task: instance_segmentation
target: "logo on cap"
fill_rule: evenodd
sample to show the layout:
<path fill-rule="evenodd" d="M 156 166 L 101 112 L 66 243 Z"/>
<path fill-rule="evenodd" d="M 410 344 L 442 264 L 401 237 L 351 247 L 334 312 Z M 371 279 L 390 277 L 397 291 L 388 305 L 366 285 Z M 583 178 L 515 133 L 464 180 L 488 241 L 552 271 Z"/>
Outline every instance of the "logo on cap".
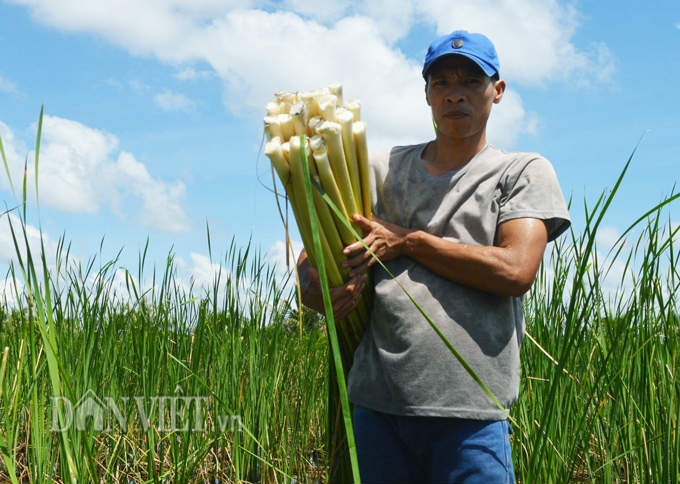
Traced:
<path fill-rule="evenodd" d="M 454 39 L 452 42 L 452 47 L 456 49 L 458 49 L 462 47 L 464 43 L 463 39 Z"/>

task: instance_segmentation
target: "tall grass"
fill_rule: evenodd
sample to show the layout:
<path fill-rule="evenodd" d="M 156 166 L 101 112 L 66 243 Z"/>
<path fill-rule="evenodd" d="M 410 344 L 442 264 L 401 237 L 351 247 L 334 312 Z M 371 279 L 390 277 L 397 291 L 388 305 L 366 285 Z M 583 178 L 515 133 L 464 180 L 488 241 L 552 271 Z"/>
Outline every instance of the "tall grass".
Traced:
<path fill-rule="evenodd" d="M 293 477 L 319 479 L 323 477 L 323 429 L 325 410 L 325 334 L 315 329 L 300 337 L 274 272 L 249 246 L 240 250 L 232 242 L 221 265 L 229 269 L 229 279 L 216 280 L 211 291 L 196 298 L 179 285 L 172 257 L 156 281 L 157 285 L 142 295 L 131 274 L 125 274 L 130 292 L 115 293 L 115 264 L 105 264 L 92 272 L 81 265 L 64 263 L 66 288 L 51 287 L 59 296 L 52 301 L 53 322 L 49 325 L 58 362 L 60 385 L 56 390 L 50 385 L 49 370 L 44 354 L 48 342 L 40 337 L 36 310 L 23 301 L 17 309 L 5 306 L 0 314 L 0 347 L 7 347 L 6 367 L 0 386 L 0 420 L 2 424 L 4 468 L 0 467 L 0 480 L 25 481 L 145 482 L 266 481 L 290 481 Z M 53 396 L 63 396 L 74 402 L 87 395 L 114 400 L 124 413 L 127 429 L 110 415 L 105 428 L 97 428 L 96 418 L 87 418 L 85 430 L 72 427 L 65 432 L 53 432 Z M 192 406 L 183 407 L 173 431 L 168 407 L 161 416 L 158 397 L 188 397 Z M 68 443 L 73 465 L 73 479 L 68 470 L 63 441 Z M 195 397 L 200 397 L 203 405 L 196 432 Z M 151 424 L 146 426 L 140 417 L 138 400 Z M 223 432 L 220 428 L 220 419 L 227 423 Z"/>
<path fill-rule="evenodd" d="M 312 316 L 296 313 L 294 294 L 280 285 L 274 270 L 250 244 L 241 249 L 233 241 L 223 247 L 222 268 L 208 290 L 182 285 L 171 253 L 164 267 L 148 267 L 145 247 L 135 272 L 121 267 L 118 258 L 74 260 L 63 237 L 52 260 L 29 244 L 24 187 L 19 220 L 12 218 L 17 262 L 9 268 L 15 302 L 0 304 L 0 481 L 25 482 L 130 482 L 266 482 L 323 481 L 328 479 L 326 437 L 329 352 L 326 333 Z M 590 208 L 586 206 L 586 228 L 553 244 L 525 301 L 528 334 L 523 344 L 520 398 L 511 411 L 517 424 L 512 438 L 517 478 L 522 482 L 676 482 L 680 480 L 680 437 L 677 432 L 680 398 L 678 343 L 680 320 L 676 295 L 680 281 L 677 260 L 678 228 L 663 222 L 663 208 L 678 198 L 676 194 L 636 218 L 625 236 L 640 230 L 636 239 L 619 241 L 606 255 L 595 239 L 625 174 L 625 168 L 615 185 Z M 109 414 L 104 426 L 95 414 L 70 427 L 66 400 L 75 403 L 86 396 L 116 403 L 121 411 L 120 420 Z M 180 403 L 175 412 L 159 405 L 164 397 Z M 621 279 L 612 290 L 611 267 L 618 268 Z M 310 322 L 300 334 L 297 318 Z"/>
<path fill-rule="evenodd" d="M 680 226 L 673 228 L 671 221 L 663 226 L 661 207 L 679 198 L 674 194 L 640 219 L 644 224 L 636 240 L 625 244 L 622 238 L 609 251 L 609 258 L 595 250 L 594 242 L 598 225 L 607 207 L 602 196 L 591 213 L 586 209 L 587 226 L 583 233 L 558 242 L 542 266 L 526 305 L 528 341 L 522 347 L 522 376 L 520 398 L 512 413 L 522 422 L 524 430 L 514 434 L 516 469 L 525 482 L 677 482 L 680 478 L 680 438 L 678 426 L 680 411 L 679 349 L 680 341 L 680 312 L 676 295 L 680 284 L 677 256 Z M 608 287 L 606 278 L 616 264 L 621 277 L 616 287 Z"/>

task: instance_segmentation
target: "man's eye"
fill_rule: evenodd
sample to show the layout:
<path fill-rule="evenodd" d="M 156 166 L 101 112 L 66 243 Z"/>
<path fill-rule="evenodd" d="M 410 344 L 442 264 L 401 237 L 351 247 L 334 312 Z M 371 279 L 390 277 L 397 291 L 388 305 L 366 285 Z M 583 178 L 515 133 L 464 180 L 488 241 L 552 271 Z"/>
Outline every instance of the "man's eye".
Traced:
<path fill-rule="evenodd" d="M 465 81 L 466 83 L 466 84 L 471 86 L 480 84 L 481 82 L 481 80 L 477 78 L 469 78 Z"/>

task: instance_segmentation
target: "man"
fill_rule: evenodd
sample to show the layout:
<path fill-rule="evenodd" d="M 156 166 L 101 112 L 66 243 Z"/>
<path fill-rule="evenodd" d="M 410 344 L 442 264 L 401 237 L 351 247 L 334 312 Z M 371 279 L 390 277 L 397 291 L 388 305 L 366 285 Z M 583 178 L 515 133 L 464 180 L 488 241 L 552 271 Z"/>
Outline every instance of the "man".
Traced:
<path fill-rule="evenodd" d="M 495 148 L 486 142 L 486 124 L 493 105 L 501 101 L 507 84 L 499 78 L 499 63 L 493 43 L 482 35 L 459 30 L 434 40 L 427 53 L 423 69 L 425 93 L 436 127 L 436 140 L 419 145 L 392 148 L 388 162 L 373 164 L 375 216 L 371 221 L 357 215 L 353 218 L 365 233 L 364 241 L 375 252 L 448 338 L 508 411 L 517 398 L 519 383 L 519 351 L 524 331 L 522 296 L 531 287 L 547 244 L 569 227 L 569 214 L 551 164 L 536 153 L 510 153 Z M 506 417 L 457 361 L 399 287 L 357 242 L 345 248 L 351 278 L 346 285 L 331 290 L 335 317 L 342 318 L 354 308 L 366 279 L 361 274 L 369 267 L 372 271 L 375 293 L 370 323 L 355 355 L 348 381 L 349 396 L 354 405 L 354 425 L 362 482 L 514 482 L 514 477 Z M 302 302 L 318 310 L 323 310 L 317 274 L 301 254 L 300 269 L 309 281 Z"/>

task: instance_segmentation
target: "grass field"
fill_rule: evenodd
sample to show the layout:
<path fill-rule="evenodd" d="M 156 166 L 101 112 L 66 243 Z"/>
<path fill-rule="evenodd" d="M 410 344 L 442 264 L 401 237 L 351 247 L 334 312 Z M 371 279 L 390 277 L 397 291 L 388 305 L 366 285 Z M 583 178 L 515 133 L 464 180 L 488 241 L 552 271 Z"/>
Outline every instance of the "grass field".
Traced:
<path fill-rule="evenodd" d="M 255 249 L 228 244 L 219 262 L 228 270 L 207 292 L 180 284 L 171 255 L 163 268 L 146 268 L 143 253 L 134 272 L 121 271 L 117 259 L 73 262 L 62 239 L 54 261 L 29 248 L 23 223 L 13 225 L 19 263 L 12 266 L 18 305 L 0 304 L 0 467 L 0 482 L 256 482 L 325 481 L 326 411 L 328 347 L 322 321 L 308 312 L 297 313 L 294 294 L 280 286 L 274 271 Z M 596 247 L 596 233 L 619 185 L 586 210 L 587 227 L 580 235 L 572 231 L 549 248 L 534 287 L 526 297 L 527 335 L 523 343 L 520 398 L 511 412 L 518 424 L 512 437 L 516 476 L 520 482 L 680 482 L 680 439 L 677 418 L 680 413 L 679 354 L 680 315 L 676 295 L 680 281 L 677 259 L 678 229 L 662 219 L 663 208 L 678 198 L 676 194 L 633 221 L 627 239 L 611 247 Z M 152 281 L 143 293 L 138 281 Z M 611 266 L 620 279 L 612 284 Z M 124 285 L 113 283 L 123 274 Z"/>

